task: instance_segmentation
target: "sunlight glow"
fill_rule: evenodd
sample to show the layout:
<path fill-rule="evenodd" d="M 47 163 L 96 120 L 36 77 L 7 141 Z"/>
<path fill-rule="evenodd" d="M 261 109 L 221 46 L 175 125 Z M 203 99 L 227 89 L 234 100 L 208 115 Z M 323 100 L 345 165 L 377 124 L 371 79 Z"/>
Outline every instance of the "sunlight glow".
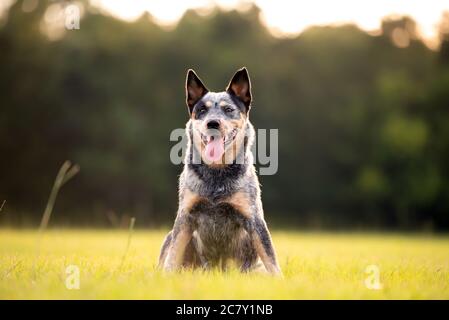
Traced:
<path fill-rule="evenodd" d="M 281 36 L 286 35 L 296 35 L 311 25 L 337 25 L 347 23 L 354 23 L 366 31 L 374 31 L 379 29 L 383 17 L 390 15 L 409 15 L 417 22 L 420 34 L 430 45 L 437 40 L 438 34 L 437 27 L 444 11 L 449 9 L 449 0 L 436 0 L 431 2 L 423 0 L 369 0 L 365 1 L 355 0 L 316 0 L 312 1 L 264 0 L 255 0 L 253 1 L 261 10 L 261 19 L 275 35 Z M 163 25 L 174 25 L 187 9 L 191 8 L 209 10 L 216 5 L 224 9 L 247 8 L 250 2 L 246 0 L 136 0 L 129 1 L 119 0 L 91 0 L 91 3 L 104 9 L 113 15 L 126 20 L 134 20 L 146 11 L 150 12 L 155 18 L 157 22 Z"/>

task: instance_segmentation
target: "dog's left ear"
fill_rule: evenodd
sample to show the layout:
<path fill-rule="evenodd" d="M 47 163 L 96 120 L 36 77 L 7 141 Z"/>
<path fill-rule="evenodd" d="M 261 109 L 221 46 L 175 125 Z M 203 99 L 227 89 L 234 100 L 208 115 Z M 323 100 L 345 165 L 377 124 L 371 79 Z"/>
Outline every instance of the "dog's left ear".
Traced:
<path fill-rule="evenodd" d="M 191 114 L 193 110 L 195 103 L 205 95 L 209 91 L 204 85 L 201 80 L 192 69 L 189 69 L 187 73 L 185 86 L 186 90 L 186 102 L 189 109 L 189 113 Z"/>
<path fill-rule="evenodd" d="M 238 98 L 244 103 L 248 110 L 250 106 L 252 98 L 251 93 L 251 85 L 249 75 L 247 69 L 244 67 L 237 71 L 231 80 L 226 89 L 228 93 L 232 94 Z"/>

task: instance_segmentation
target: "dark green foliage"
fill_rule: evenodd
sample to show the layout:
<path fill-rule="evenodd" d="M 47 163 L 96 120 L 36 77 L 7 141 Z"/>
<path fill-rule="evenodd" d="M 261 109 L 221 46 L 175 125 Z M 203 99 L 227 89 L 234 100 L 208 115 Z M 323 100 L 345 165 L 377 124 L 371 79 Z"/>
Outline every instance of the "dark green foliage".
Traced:
<path fill-rule="evenodd" d="M 0 30 L 0 201 L 8 200 L 0 218 L 16 223 L 39 220 L 57 170 L 66 159 L 80 165 L 82 171 L 64 190 L 58 199 L 54 221 L 63 224 L 106 224 L 111 214 L 119 217 L 126 214 L 135 216 L 140 226 L 167 223 L 173 219 L 177 204 L 177 177 L 181 168 L 170 163 L 171 129 L 183 127 L 188 118 L 183 86 L 187 68 L 194 68 L 212 91 L 222 91 L 236 69 L 246 65 L 252 78 L 254 102 L 251 117 L 256 128 L 279 128 L 279 170 L 276 176 L 261 176 L 264 204 L 269 220 L 305 226 L 341 227 L 346 226 L 422 228 L 449 228 L 449 104 L 448 35 L 442 34 L 442 52 L 431 51 L 418 39 L 413 21 L 408 18 L 383 21 L 382 35 L 372 36 L 351 25 L 336 27 L 312 27 L 296 38 L 274 39 L 259 21 L 259 10 L 254 7 L 246 12 L 216 10 L 206 17 L 189 10 L 173 30 L 162 30 L 147 13 L 134 23 L 127 23 L 86 9 L 80 30 L 66 31 L 62 38 L 52 42 L 39 28 L 49 1 L 40 1 L 38 9 L 24 14 L 19 1 L 11 7 Z M 407 38 L 407 47 L 396 47 L 392 34 L 397 27 Z"/>

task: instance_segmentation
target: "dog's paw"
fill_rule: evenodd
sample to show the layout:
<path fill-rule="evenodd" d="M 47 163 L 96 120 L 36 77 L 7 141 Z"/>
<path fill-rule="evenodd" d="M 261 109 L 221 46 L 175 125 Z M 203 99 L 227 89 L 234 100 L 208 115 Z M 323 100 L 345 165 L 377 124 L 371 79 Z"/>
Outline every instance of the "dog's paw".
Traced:
<path fill-rule="evenodd" d="M 270 274 L 277 277 L 282 278 L 284 278 L 283 274 L 279 266 L 272 266 L 269 271 Z"/>
<path fill-rule="evenodd" d="M 284 276 L 281 270 L 279 269 L 277 273 L 275 274 L 274 275 L 279 278 L 284 279 Z"/>
<path fill-rule="evenodd" d="M 164 263 L 163 267 L 163 271 L 168 272 L 174 272 L 178 270 L 177 266 L 171 263 L 165 262 L 167 263 Z"/>

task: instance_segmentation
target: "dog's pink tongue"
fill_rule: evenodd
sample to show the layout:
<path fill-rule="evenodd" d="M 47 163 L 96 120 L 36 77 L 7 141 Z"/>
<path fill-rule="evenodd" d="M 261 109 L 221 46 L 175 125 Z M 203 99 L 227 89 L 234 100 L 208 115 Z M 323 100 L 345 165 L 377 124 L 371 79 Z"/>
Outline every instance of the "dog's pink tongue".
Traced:
<path fill-rule="evenodd" d="M 224 143 L 223 138 L 213 137 L 215 136 L 211 136 L 208 138 L 208 142 L 205 149 L 205 154 L 208 160 L 212 162 L 216 162 L 221 159 L 224 152 Z"/>

